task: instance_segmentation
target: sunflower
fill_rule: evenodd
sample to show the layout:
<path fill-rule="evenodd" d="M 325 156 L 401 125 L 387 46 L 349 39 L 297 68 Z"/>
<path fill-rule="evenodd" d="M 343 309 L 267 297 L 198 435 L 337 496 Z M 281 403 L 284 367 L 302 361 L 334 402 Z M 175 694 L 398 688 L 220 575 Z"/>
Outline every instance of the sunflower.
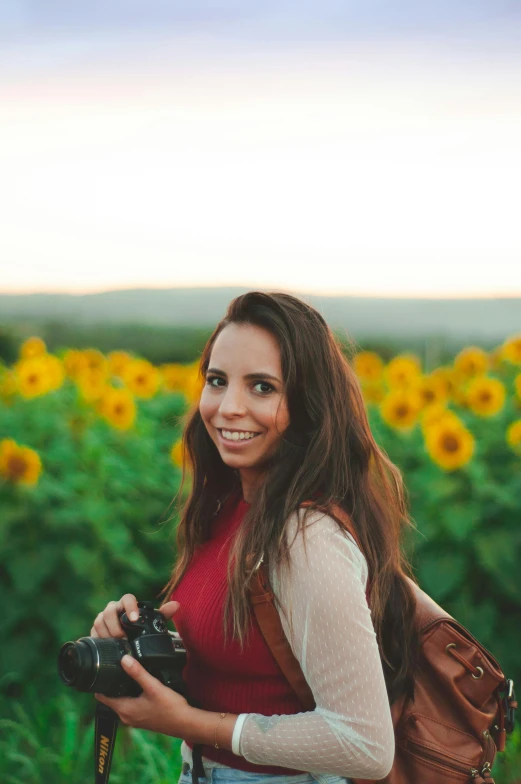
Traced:
<path fill-rule="evenodd" d="M 111 375 L 118 377 L 122 377 L 126 366 L 133 359 L 126 351 L 113 351 L 108 354 L 107 360 L 108 358 L 109 371 Z"/>
<path fill-rule="evenodd" d="M 447 419 L 443 419 L 427 428 L 424 433 L 426 449 L 433 461 L 446 471 L 453 471 L 467 464 L 473 456 L 475 441 L 471 432 L 460 423 Z"/>
<path fill-rule="evenodd" d="M 187 454 L 184 449 L 183 442 L 182 438 L 174 443 L 171 449 L 170 453 L 170 457 L 172 462 L 176 467 L 181 468 L 183 467 L 183 462 L 185 462 L 188 469 L 190 469 L 190 462 Z"/>
<path fill-rule="evenodd" d="M 161 379 L 158 369 L 145 359 L 132 359 L 126 366 L 124 370 L 123 379 L 126 385 L 132 393 L 141 398 L 147 399 L 153 397 L 157 392 Z"/>
<path fill-rule="evenodd" d="M 489 357 L 490 369 L 494 371 L 500 371 L 502 364 L 502 347 L 498 346 L 490 352 Z"/>
<path fill-rule="evenodd" d="M 454 412 L 447 408 L 441 403 L 435 403 L 424 408 L 421 414 L 421 425 L 424 435 L 431 427 L 447 421 L 463 426 L 463 424 L 459 418 Z"/>
<path fill-rule="evenodd" d="M 96 349 L 92 348 L 88 348 L 80 352 L 83 358 L 83 365 L 86 369 L 100 371 L 108 372 L 108 363 L 103 353 Z"/>
<path fill-rule="evenodd" d="M 20 349 L 20 358 L 25 359 L 42 356 L 46 353 L 46 343 L 39 337 L 33 336 L 24 341 Z"/>
<path fill-rule="evenodd" d="M 200 377 L 198 364 L 191 365 L 191 367 L 186 377 L 184 385 L 183 392 L 188 401 L 191 403 L 198 401 L 201 395 L 205 381 L 201 375 Z"/>
<path fill-rule="evenodd" d="M 364 401 L 369 404 L 378 404 L 382 402 L 386 395 L 386 391 L 384 385 L 380 383 L 362 383 L 361 387 Z"/>
<path fill-rule="evenodd" d="M 18 390 L 18 386 L 16 374 L 13 370 L 3 369 L 0 372 L 0 399 L 7 403 L 12 399 Z"/>
<path fill-rule="evenodd" d="M 126 389 L 118 389 L 111 387 L 107 387 L 100 402 L 100 411 L 105 420 L 114 427 L 121 430 L 127 430 L 133 425 L 136 417 L 136 407 L 134 399 L 131 393 Z"/>
<path fill-rule="evenodd" d="M 100 400 L 105 392 L 107 385 L 107 377 L 105 369 L 87 369 L 85 368 L 78 373 L 77 380 L 77 384 L 83 400 L 90 403 Z"/>
<path fill-rule="evenodd" d="M 472 380 L 469 384 L 466 395 L 469 408 L 476 414 L 483 417 L 493 416 L 503 408 L 505 402 L 506 394 L 505 386 L 497 379 L 486 376 L 479 376 Z"/>
<path fill-rule="evenodd" d="M 419 377 L 412 382 L 412 387 L 419 397 L 422 406 L 429 406 L 436 403 L 442 403 L 446 401 L 447 397 L 447 385 L 442 377 L 432 374 Z"/>
<path fill-rule="evenodd" d="M 87 370 L 87 361 L 84 357 L 81 351 L 73 349 L 68 349 L 63 356 L 63 365 L 67 375 L 74 380 L 76 380 L 81 372 Z"/>
<path fill-rule="evenodd" d="M 45 365 L 49 376 L 49 382 L 50 390 L 56 390 L 62 386 L 65 376 L 65 370 L 62 363 L 59 358 L 51 354 L 45 354 L 41 358 Z"/>
<path fill-rule="evenodd" d="M 501 357 L 512 364 L 517 365 L 521 365 L 521 333 L 508 339 L 501 347 Z"/>
<path fill-rule="evenodd" d="M 354 371 L 362 383 L 374 384 L 382 379 L 384 368 L 384 362 L 377 353 L 369 351 L 362 351 L 355 355 L 353 362 Z"/>
<path fill-rule="evenodd" d="M 28 447 L 18 445 L 13 439 L 5 439 L 0 442 L 0 475 L 5 479 L 15 484 L 34 485 L 37 483 L 42 467 L 41 460 L 37 452 Z"/>
<path fill-rule="evenodd" d="M 411 385 L 421 374 L 421 363 L 417 356 L 404 354 L 394 357 L 385 368 L 385 375 L 390 387 L 406 387 Z"/>
<path fill-rule="evenodd" d="M 463 374 L 462 371 L 453 368 L 451 375 L 451 390 L 450 397 L 455 403 L 464 408 L 468 408 L 467 389 L 469 384 L 474 377 Z"/>
<path fill-rule="evenodd" d="M 167 363 L 160 366 L 160 370 L 165 388 L 169 391 L 176 392 L 183 390 L 188 374 L 192 367 L 178 363 Z"/>
<path fill-rule="evenodd" d="M 449 366 L 440 366 L 432 371 L 429 377 L 435 379 L 443 390 L 443 394 L 446 398 L 450 397 L 455 379 L 453 368 Z"/>
<path fill-rule="evenodd" d="M 486 373 L 489 367 L 489 358 L 487 353 L 479 347 L 472 346 L 464 349 L 454 358 L 454 369 L 464 376 L 469 377 Z"/>
<path fill-rule="evenodd" d="M 15 366 L 18 388 L 21 395 L 28 400 L 47 393 L 51 390 L 52 378 L 45 360 L 46 359 L 42 356 L 25 359 L 21 359 Z"/>
<path fill-rule="evenodd" d="M 388 425 L 396 429 L 403 430 L 407 430 L 412 428 L 416 424 L 421 407 L 421 404 L 417 394 L 408 390 L 397 389 L 388 393 L 380 405 L 380 412 L 383 419 Z"/>
<path fill-rule="evenodd" d="M 506 435 L 506 440 L 510 447 L 521 454 L 521 419 L 518 419 L 510 424 L 507 430 Z"/>

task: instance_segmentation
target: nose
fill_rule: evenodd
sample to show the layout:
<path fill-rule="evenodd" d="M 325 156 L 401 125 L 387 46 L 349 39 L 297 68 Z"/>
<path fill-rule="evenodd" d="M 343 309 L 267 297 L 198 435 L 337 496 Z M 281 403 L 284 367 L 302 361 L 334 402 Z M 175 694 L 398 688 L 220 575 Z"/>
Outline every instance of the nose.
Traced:
<path fill-rule="evenodd" d="M 246 407 L 242 391 L 239 386 L 229 383 L 222 397 L 219 408 L 219 413 L 225 417 L 235 417 L 245 415 Z"/>

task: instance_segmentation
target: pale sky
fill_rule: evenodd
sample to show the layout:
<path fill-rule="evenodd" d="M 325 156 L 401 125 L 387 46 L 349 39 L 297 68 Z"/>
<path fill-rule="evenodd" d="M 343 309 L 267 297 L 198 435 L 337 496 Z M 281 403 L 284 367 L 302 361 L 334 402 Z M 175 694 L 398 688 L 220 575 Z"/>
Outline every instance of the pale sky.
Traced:
<path fill-rule="evenodd" d="M 368 13 L 350 17 L 340 4 L 327 0 L 323 7 L 334 13 L 328 26 L 310 3 L 264 3 L 263 11 L 244 19 L 236 2 L 222 3 L 221 16 L 210 2 L 186 6 L 186 18 L 159 1 L 130 3 L 124 20 L 113 2 L 80 4 L 73 14 L 68 4 L 9 2 L 0 13 L 0 288 L 1 292 L 56 291 L 83 292 L 117 288 L 236 284 L 328 293 L 428 296 L 521 295 L 521 235 L 519 215 L 521 167 L 521 23 L 512 3 L 497 4 L 495 16 L 487 16 L 487 3 L 433 2 L 430 15 L 413 16 L 411 2 L 397 2 L 397 18 L 385 17 L 383 0 L 368 2 Z"/>

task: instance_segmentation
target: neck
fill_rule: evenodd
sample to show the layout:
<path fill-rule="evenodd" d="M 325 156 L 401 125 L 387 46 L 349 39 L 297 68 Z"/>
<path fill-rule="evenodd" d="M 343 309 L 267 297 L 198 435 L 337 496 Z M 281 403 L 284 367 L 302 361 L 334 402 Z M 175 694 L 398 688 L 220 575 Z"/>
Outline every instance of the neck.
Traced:
<path fill-rule="evenodd" d="M 240 479 L 241 481 L 243 498 L 247 503 L 251 504 L 258 490 L 262 483 L 264 476 L 264 474 L 252 469 L 242 469 L 240 472 Z"/>

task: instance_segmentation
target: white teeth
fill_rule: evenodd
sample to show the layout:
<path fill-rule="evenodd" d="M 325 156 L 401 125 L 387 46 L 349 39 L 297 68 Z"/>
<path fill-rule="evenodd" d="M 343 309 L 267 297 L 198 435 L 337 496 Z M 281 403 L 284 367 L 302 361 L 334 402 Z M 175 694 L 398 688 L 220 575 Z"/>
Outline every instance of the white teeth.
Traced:
<path fill-rule="evenodd" d="M 240 440 L 247 440 L 255 437 L 256 433 L 248 432 L 234 432 L 222 430 L 222 434 L 224 438 L 235 441 Z"/>

